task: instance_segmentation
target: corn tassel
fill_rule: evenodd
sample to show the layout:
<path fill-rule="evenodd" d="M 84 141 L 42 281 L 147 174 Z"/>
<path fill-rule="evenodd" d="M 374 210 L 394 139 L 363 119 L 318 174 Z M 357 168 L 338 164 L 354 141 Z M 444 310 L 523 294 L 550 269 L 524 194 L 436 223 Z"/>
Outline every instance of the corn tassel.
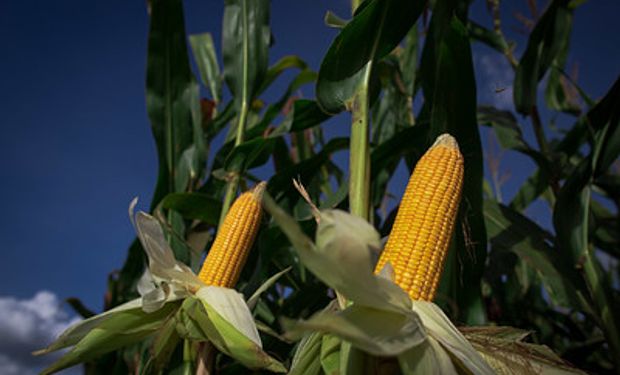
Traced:
<path fill-rule="evenodd" d="M 432 301 L 435 295 L 451 238 L 461 194 L 464 170 L 464 162 L 456 140 L 447 133 L 439 136 L 433 145 L 419 160 L 409 181 L 388 240 L 374 272 L 379 273 L 389 260 L 394 270 L 395 282 L 415 300 Z"/>
<path fill-rule="evenodd" d="M 262 216 L 262 197 L 267 183 L 262 182 L 253 189 L 240 195 L 233 204 L 226 216 L 199 273 L 199 277 L 205 284 L 231 288 L 236 284 L 257 234 Z"/>

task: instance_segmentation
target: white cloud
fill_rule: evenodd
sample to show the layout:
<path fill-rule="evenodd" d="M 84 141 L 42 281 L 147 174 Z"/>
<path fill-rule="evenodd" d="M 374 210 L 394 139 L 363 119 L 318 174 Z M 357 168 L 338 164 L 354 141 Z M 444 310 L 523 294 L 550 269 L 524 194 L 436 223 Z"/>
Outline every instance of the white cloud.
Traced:
<path fill-rule="evenodd" d="M 44 347 L 50 343 L 63 331 L 70 325 L 77 322 L 80 318 L 70 316 L 63 310 L 61 302 L 56 295 L 48 291 L 40 291 L 30 299 L 18 299 L 14 297 L 6 296 L 0 297 L 0 374 L 6 375 L 19 374 L 29 375 L 36 373 L 59 356 L 50 355 L 39 357 L 32 357 L 31 352 Z"/>
<path fill-rule="evenodd" d="M 491 104 L 500 109 L 513 109 L 513 87 L 514 73 L 504 56 L 497 53 L 494 54 L 481 54 L 474 60 L 479 63 L 478 70 L 480 79 L 478 81 L 479 85 L 478 89 L 480 100 L 482 104 Z"/>

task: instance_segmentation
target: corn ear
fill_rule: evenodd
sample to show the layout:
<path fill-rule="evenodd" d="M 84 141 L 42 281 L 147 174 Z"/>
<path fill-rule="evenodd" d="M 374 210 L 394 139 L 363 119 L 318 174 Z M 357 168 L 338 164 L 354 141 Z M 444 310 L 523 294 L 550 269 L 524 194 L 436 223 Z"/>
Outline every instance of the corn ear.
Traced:
<path fill-rule="evenodd" d="M 205 284 L 231 288 L 235 285 L 238 280 L 251 248 L 257 235 L 262 215 L 262 198 L 266 186 L 266 182 L 261 182 L 255 188 L 240 195 L 234 202 L 226 216 L 199 273 L 199 277 Z"/>
<path fill-rule="evenodd" d="M 418 162 L 410 178 L 388 240 L 375 269 L 375 273 L 379 273 L 388 261 L 393 266 L 395 282 L 415 300 L 433 301 L 450 242 L 460 200 L 464 170 L 464 162 L 456 140 L 448 134 L 442 134 Z"/>

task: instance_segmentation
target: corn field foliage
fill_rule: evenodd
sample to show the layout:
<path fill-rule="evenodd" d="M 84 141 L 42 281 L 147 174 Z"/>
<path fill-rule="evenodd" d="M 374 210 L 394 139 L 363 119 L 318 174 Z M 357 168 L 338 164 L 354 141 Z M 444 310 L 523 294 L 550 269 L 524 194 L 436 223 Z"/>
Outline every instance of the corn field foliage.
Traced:
<path fill-rule="evenodd" d="M 157 300 L 162 305 L 150 313 L 141 308 L 108 311 L 140 296 L 139 285 L 147 266 L 155 274 L 143 242 L 137 239 L 130 245 L 124 266 L 109 277 L 104 316 L 62 344 L 75 347 L 68 360 L 50 371 L 83 362 L 87 374 L 242 374 L 274 371 L 307 374 L 487 373 L 488 364 L 498 372 L 494 361 L 503 363 L 506 373 L 542 373 L 550 368 L 562 373 L 620 374 L 620 217 L 620 177 L 617 158 L 620 151 L 620 80 L 609 83 L 609 92 L 595 101 L 565 72 L 571 28 L 582 1 L 551 0 L 532 28 L 521 56 L 514 55 L 515 44 L 505 38 L 499 23 L 491 30 L 469 20 L 467 0 L 367 0 L 353 6 L 352 15 L 326 14 L 326 26 L 339 29 L 317 72 L 296 56 L 286 56 L 270 66 L 270 0 L 225 0 L 221 51 L 216 50 L 211 34 L 187 35 L 184 25 L 184 3 L 180 0 L 151 0 L 145 100 L 158 153 L 159 171 L 149 215 L 136 215 L 138 229 L 161 223 L 150 235 L 163 238 L 182 272 L 197 273 L 223 216 L 237 195 L 265 179 L 267 212 L 236 289 L 246 298 L 260 336 L 260 345 L 241 334 L 243 327 L 215 321 L 221 317 L 191 293 L 184 299 Z M 456 224 L 435 304 L 415 304 L 403 311 L 400 290 L 357 275 L 358 258 L 338 265 L 339 257 L 358 243 L 381 245 L 381 238 L 389 234 L 398 207 L 387 210 L 388 185 L 402 162 L 411 172 L 421 156 L 443 132 L 455 137 L 465 158 L 464 187 Z M 477 104 L 471 44 L 484 43 L 514 68 L 514 112 Z M 530 158 L 534 165 L 512 201 L 503 201 L 496 193 L 497 173 L 482 146 L 481 133 L 497 139 L 502 150 Z M 464 336 L 485 361 L 467 360 L 468 351 L 444 353 L 442 335 Z M 277 102 L 268 103 L 261 97 L 287 71 L 296 72 Z M 532 204 L 542 202 L 552 213 L 552 227 L 543 227 L 525 213 Z M 339 115 L 352 120 L 346 137 L 328 137 L 326 121 Z M 573 125 L 560 130 L 543 121 L 538 109 L 569 115 Z M 296 98 L 295 93 L 302 86 L 314 87 L 313 99 Z M 346 169 L 332 157 L 339 152 L 350 155 Z M 490 17 L 499 17 L 500 2 L 489 1 Z M 442 333 L 430 328 L 428 319 L 441 321 Z M 530 126 L 536 142 L 526 142 L 523 132 Z M 435 351 L 410 351 L 423 342 Z M 75 303 L 86 319 L 95 314 Z M 294 185 L 293 179 L 304 186 L 305 198 Z M 408 332 L 398 321 L 413 323 Z"/>

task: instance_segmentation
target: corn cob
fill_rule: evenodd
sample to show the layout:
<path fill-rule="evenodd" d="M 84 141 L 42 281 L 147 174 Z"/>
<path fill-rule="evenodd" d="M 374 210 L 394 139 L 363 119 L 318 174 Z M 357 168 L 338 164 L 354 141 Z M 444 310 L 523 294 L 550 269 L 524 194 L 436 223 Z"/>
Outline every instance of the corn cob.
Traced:
<path fill-rule="evenodd" d="M 410 178 L 388 240 L 374 272 L 378 274 L 389 260 L 394 270 L 395 282 L 415 300 L 432 301 L 435 295 L 451 238 L 461 194 L 464 169 L 464 162 L 456 140 L 448 134 L 442 134 L 418 162 Z"/>
<path fill-rule="evenodd" d="M 199 273 L 199 278 L 204 284 L 232 288 L 236 284 L 257 234 L 262 215 L 262 197 L 267 183 L 261 181 L 255 188 L 240 195 L 233 204 L 226 216 Z"/>

